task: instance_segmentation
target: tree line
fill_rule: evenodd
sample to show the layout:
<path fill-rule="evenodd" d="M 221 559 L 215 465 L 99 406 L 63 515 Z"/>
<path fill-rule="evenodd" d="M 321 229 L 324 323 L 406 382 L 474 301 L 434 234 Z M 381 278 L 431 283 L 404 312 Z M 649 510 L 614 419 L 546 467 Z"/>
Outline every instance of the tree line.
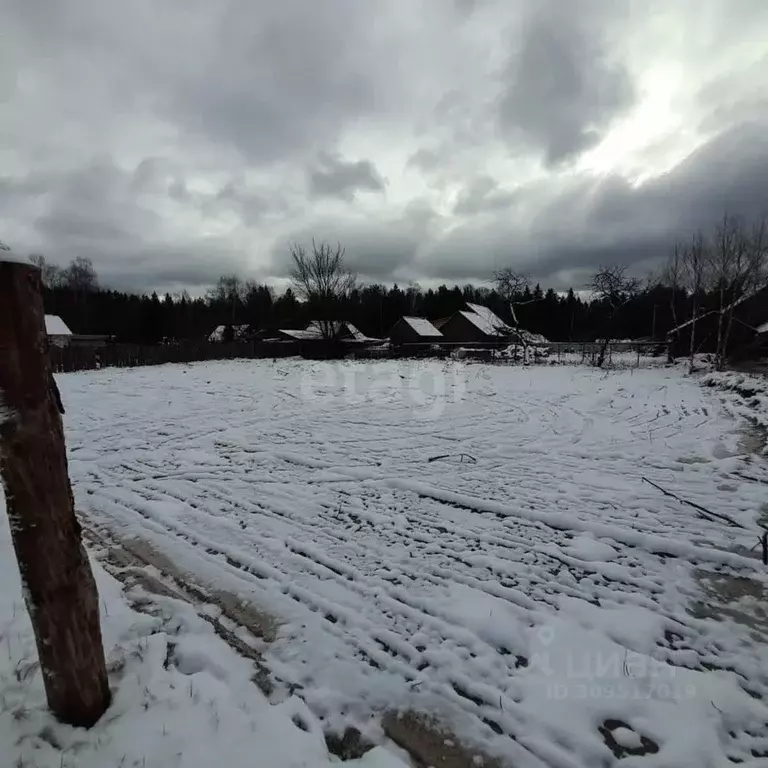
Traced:
<path fill-rule="evenodd" d="M 101 285 L 90 262 L 87 270 L 79 269 L 70 274 L 69 267 L 58 270 L 54 279 L 46 279 L 43 296 L 47 313 L 59 315 L 75 333 L 110 335 L 120 342 L 149 344 L 207 338 L 217 326 L 249 326 L 253 331 L 304 327 L 313 320 L 347 319 L 370 337 L 383 338 L 402 316 L 409 315 L 435 319 L 449 316 L 462 309 L 468 301 L 487 305 L 505 321 L 511 321 L 509 299 L 492 283 L 480 286 L 467 284 L 424 289 L 413 283 L 407 286 L 375 284 L 353 286 L 346 294 L 327 301 L 291 286 L 280 294 L 273 287 L 231 275 L 222 276 L 203 296 L 193 297 L 187 292 L 172 294 L 137 294 L 113 290 Z M 536 284 L 524 286 L 516 300 L 515 314 L 522 327 L 553 340 L 593 340 L 605 325 L 606 309 L 600 301 L 585 299 L 572 288 L 562 294 Z M 657 285 L 643 293 L 615 326 L 620 337 L 662 336 L 671 326 L 668 310 L 669 289 Z"/>
<path fill-rule="evenodd" d="M 295 245 L 289 254 L 292 262 L 291 285 L 280 294 L 273 287 L 232 274 L 222 276 L 203 296 L 193 297 L 186 292 L 175 294 L 137 294 L 112 290 L 101 285 L 91 261 L 78 257 L 65 266 L 55 265 L 38 253 L 29 257 L 42 271 L 46 312 L 60 315 L 76 333 L 107 334 L 119 341 L 149 344 L 207 338 L 215 327 L 247 326 L 253 331 L 305 327 L 311 320 L 347 320 L 371 337 L 384 337 L 403 315 L 443 319 L 464 308 L 467 301 L 485 304 L 504 320 L 555 341 L 586 341 L 620 339 L 664 340 L 668 332 L 687 321 L 721 309 L 717 341 L 717 355 L 724 358 L 734 317 L 728 309 L 735 301 L 768 284 L 768 231 L 765 220 L 750 224 L 735 216 L 726 216 L 708 233 L 698 232 L 671 246 L 668 261 L 658 273 L 641 280 L 618 263 L 599 267 L 588 284 L 560 292 L 544 287 L 511 268 L 497 270 L 484 285 L 442 286 L 425 290 L 414 282 L 406 286 L 360 283 L 346 265 L 344 247 L 312 242 L 310 249 Z"/>

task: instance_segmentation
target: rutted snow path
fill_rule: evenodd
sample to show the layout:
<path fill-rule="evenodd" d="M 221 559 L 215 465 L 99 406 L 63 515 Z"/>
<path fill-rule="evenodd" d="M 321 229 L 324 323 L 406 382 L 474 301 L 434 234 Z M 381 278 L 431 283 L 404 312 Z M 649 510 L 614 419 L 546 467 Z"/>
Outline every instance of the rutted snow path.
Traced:
<path fill-rule="evenodd" d="M 756 521 L 768 499 L 766 464 L 741 452 L 739 426 L 722 412 L 717 395 L 672 371 L 598 372 L 590 369 L 510 368 L 434 363 L 325 364 L 286 360 L 169 366 L 60 376 L 72 475 L 80 512 L 121 536 L 138 535 L 202 581 L 242 596 L 285 621 L 266 658 L 279 675 L 303 687 L 303 697 L 319 718 L 362 722 L 373 712 L 410 707 L 437 713 L 461 735 L 519 766 L 597 766 L 615 760 L 598 729 L 609 719 L 620 720 L 660 747 L 643 765 L 719 766 L 729 758 L 757 762 L 768 753 L 768 652 L 757 629 L 707 616 L 695 570 L 748 577 L 762 589 L 766 571 L 749 549 L 758 541 Z M 708 520 L 642 481 L 643 476 L 754 531 Z"/>

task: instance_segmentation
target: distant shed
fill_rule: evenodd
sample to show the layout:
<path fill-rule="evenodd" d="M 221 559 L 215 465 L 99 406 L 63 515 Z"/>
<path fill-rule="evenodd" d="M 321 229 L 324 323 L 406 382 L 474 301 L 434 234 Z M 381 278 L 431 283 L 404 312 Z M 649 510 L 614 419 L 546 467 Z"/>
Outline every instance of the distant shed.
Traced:
<path fill-rule="evenodd" d="M 45 315 L 45 327 L 49 343 L 56 346 L 65 346 L 69 344 L 73 336 L 72 332 L 60 317 L 56 315 Z"/>
<path fill-rule="evenodd" d="M 441 330 L 446 341 L 455 343 L 470 344 L 476 343 L 502 345 L 509 337 L 511 330 L 506 323 L 496 316 L 491 310 L 484 306 L 468 303 L 468 309 L 456 313 L 442 326 Z"/>
<path fill-rule="evenodd" d="M 390 342 L 395 345 L 400 344 L 420 344 L 438 343 L 443 337 L 442 333 L 427 319 L 419 317 L 404 316 L 394 325 L 390 333 Z"/>

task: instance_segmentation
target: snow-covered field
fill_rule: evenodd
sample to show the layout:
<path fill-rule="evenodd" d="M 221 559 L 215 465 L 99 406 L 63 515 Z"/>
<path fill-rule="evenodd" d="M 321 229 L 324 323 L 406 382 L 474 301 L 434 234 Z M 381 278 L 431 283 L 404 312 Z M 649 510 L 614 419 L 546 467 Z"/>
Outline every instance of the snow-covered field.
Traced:
<path fill-rule="evenodd" d="M 233 688 L 229 714 L 254 697 L 253 711 L 219 738 L 195 719 L 191 728 L 160 717 L 130 715 L 147 743 L 182 752 L 175 764 L 148 754 L 145 765 L 198 765 L 193 732 L 228 765 L 283 765 L 277 758 L 254 759 L 265 729 L 281 739 L 297 710 L 308 733 L 292 728 L 309 746 L 295 764 L 320 765 L 326 759 L 318 734 L 354 724 L 377 741 L 382 713 L 410 710 L 430 713 L 464 742 L 517 767 L 611 765 L 678 766 L 764 765 L 768 750 L 768 616 L 763 608 L 767 581 L 758 546 L 759 519 L 768 517 L 767 468 L 743 424 L 726 408 L 731 392 L 702 387 L 676 370 L 598 371 L 586 368 L 520 368 L 436 362 L 317 363 L 285 360 L 228 362 L 61 375 L 71 472 L 79 511 L 87 525 L 122 542 L 136 537 L 207 593 L 226 593 L 275 618 L 276 636 L 264 649 L 265 662 L 279 683 L 271 708 L 230 655 L 201 619 L 169 600 L 159 616 L 134 620 L 116 582 L 98 569 L 103 597 L 118 613 L 104 616 L 109 649 L 121 649 L 142 636 L 150 654 L 166 655 L 169 623 L 188 622 L 175 642 L 181 662 L 160 671 L 166 687 L 182 673 L 186 686 Z M 14 582 L 0 631 L 30 638 L 18 627 L 20 598 Z M 3 683 L 22 691 L 13 667 L 19 660 L 10 645 Z M 712 512 L 708 515 L 665 495 L 644 478 Z M 7 708 L 0 716 L 0 734 L 19 731 Z M 380 749 L 368 758 L 372 766 L 396 761 Z M 245 738 L 246 724 L 255 731 L 245 750 L 225 745 Z M 174 695 L 152 693 L 170 707 Z"/>

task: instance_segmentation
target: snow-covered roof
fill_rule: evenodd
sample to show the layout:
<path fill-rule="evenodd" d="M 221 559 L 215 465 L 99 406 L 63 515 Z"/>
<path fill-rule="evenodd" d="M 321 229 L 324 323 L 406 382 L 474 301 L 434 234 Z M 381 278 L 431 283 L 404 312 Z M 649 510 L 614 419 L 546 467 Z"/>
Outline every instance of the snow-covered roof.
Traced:
<path fill-rule="evenodd" d="M 340 337 L 344 338 L 347 334 L 352 337 L 352 340 L 360 342 L 373 341 L 378 341 L 367 336 L 351 323 L 346 321 L 311 321 L 306 329 L 280 329 L 280 333 L 301 341 L 316 340 L 326 338 L 326 332 L 330 332 L 330 337 Z"/>
<path fill-rule="evenodd" d="M 506 326 L 496 317 L 496 322 L 489 319 L 487 315 L 483 315 L 472 311 L 460 311 L 460 314 L 470 321 L 473 325 L 486 335 L 491 336 L 503 336 L 508 335 L 510 329 Z"/>
<path fill-rule="evenodd" d="M 402 319 L 419 335 L 425 337 L 442 337 L 442 333 L 427 319 L 419 317 L 404 316 Z"/>
<path fill-rule="evenodd" d="M 60 317 L 55 315 L 45 315 L 45 325 L 47 336 L 71 336 L 72 332 Z M 2 260 L 6 252 L 2 251 L 0 254 L 0 260 Z"/>
<path fill-rule="evenodd" d="M 30 266 L 30 263 L 28 259 L 13 251 L 8 246 L 0 247 L 0 262 L 24 263 Z"/>
<path fill-rule="evenodd" d="M 508 330 L 508 325 L 491 310 L 487 307 L 467 301 L 466 305 L 469 311 L 478 315 L 482 318 L 486 324 L 495 330 L 491 333 L 494 335 L 503 335 Z"/>
<path fill-rule="evenodd" d="M 316 340 L 323 337 L 316 329 L 280 329 L 279 333 L 298 340 Z"/>
<path fill-rule="evenodd" d="M 758 334 L 768 333 L 768 322 L 765 322 L 757 327 L 756 330 Z"/>
<path fill-rule="evenodd" d="M 373 340 L 369 337 L 368 337 L 352 324 L 348 322 L 344 324 L 347 330 L 352 337 L 356 341 L 366 341 Z"/>

